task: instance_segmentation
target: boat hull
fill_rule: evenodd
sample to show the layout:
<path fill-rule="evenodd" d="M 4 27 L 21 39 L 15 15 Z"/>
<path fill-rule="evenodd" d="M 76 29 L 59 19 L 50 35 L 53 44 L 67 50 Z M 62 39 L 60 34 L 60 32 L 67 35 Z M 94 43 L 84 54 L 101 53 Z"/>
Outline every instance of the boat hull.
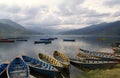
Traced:
<path fill-rule="evenodd" d="M 14 40 L 0 40 L 0 43 L 14 43 L 16 41 Z"/>
<path fill-rule="evenodd" d="M 50 44 L 52 42 L 50 41 L 34 41 L 34 44 L 44 43 L 45 44 Z"/>
<path fill-rule="evenodd" d="M 80 49 L 80 52 L 86 53 L 88 55 L 93 57 L 98 58 L 105 60 L 110 60 L 117 61 L 115 60 L 120 61 L 120 57 L 117 56 L 119 55 L 109 53 L 105 53 L 99 52 L 90 51 L 82 49 Z"/>
<path fill-rule="evenodd" d="M 30 71 L 35 71 L 36 72 L 40 74 L 46 75 L 51 77 L 55 77 L 60 73 L 55 71 L 51 71 L 40 69 L 35 67 L 29 66 L 30 70 Z M 33 73 L 34 74 L 36 73 L 33 72 Z M 31 73 L 31 74 L 32 74 L 32 73 Z"/>
<path fill-rule="evenodd" d="M 8 64 L 6 63 L 4 63 L 0 65 L 0 78 L 7 78 L 6 67 L 7 69 Z"/>
<path fill-rule="evenodd" d="M 56 59 L 61 62 L 62 65 L 63 63 L 64 68 L 69 68 L 70 63 L 69 59 L 66 55 L 61 52 L 57 51 L 54 51 L 53 55 L 55 59 Z"/>
<path fill-rule="evenodd" d="M 27 56 L 23 55 L 22 57 L 26 64 L 29 66 L 30 70 L 30 71 L 34 71 L 40 74 L 46 75 L 48 76 L 55 77 L 58 73 L 59 75 L 59 71 L 57 69 L 50 65 L 42 61 L 40 61 L 34 58 Z M 30 74 L 36 74 L 34 72 Z"/>
<path fill-rule="evenodd" d="M 8 78 L 29 78 L 29 71 L 28 67 L 25 63 L 20 57 L 16 57 L 9 65 L 7 69 L 7 72 Z"/>
<path fill-rule="evenodd" d="M 61 63 L 61 62 L 50 56 L 40 53 L 38 55 L 39 60 L 41 60 L 53 66 L 59 70 L 60 71 L 64 69 L 64 67 Z"/>
<path fill-rule="evenodd" d="M 63 39 L 63 41 L 74 42 L 76 41 L 74 40 L 70 39 L 72 40 L 67 39 Z"/>
<path fill-rule="evenodd" d="M 106 69 L 111 68 L 115 65 L 119 63 L 115 62 L 117 63 L 98 63 L 100 64 L 96 63 L 87 63 L 81 62 L 70 60 L 70 63 L 76 67 L 78 67 L 80 69 L 92 69 L 90 70 L 97 69 Z"/>

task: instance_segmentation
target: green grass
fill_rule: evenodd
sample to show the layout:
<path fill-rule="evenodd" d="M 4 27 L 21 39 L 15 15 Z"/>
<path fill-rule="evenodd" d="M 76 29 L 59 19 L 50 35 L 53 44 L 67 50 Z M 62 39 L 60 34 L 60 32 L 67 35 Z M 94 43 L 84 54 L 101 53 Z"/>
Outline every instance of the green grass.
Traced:
<path fill-rule="evenodd" d="M 73 78 L 120 78 L 120 65 L 116 65 L 118 66 L 115 66 L 115 68 L 109 69 L 102 69 L 90 70 L 90 71 L 85 73 L 84 75 L 80 75 Z"/>

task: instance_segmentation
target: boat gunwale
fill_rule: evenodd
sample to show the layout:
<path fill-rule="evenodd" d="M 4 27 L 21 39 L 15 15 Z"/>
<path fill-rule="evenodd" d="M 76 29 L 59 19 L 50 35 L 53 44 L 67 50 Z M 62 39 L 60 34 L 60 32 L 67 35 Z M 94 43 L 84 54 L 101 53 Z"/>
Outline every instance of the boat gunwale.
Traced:
<path fill-rule="evenodd" d="M 60 62 L 60 61 L 57 60 L 61 65 L 60 66 L 53 64 L 49 63 L 45 61 L 44 62 L 49 64 L 55 67 L 56 68 L 60 68 L 61 69 L 62 68 L 63 70 L 63 66 Z M 43 61 L 39 56 L 39 54 L 42 54 L 48 57 L 55 59 L 56 61 L 56 59 L 52 57 L 42 53 L 39 53 L 38 55 L 38 59 Z M 47 59 L 48 59 L 48 58 L 47 57 Z"/>
<path fill-rule="evenodd" d="M 54 70 L 45 69 L 45 67 L 44 68 L 42 68 L 43 66 L 42 67 L 36 67 L 37 66 L 31 65 L 31 63 L 29 64 L 26 63 L 26 62 L 23 60 L 28 66 L 34 67 L 38 69 L 41 69 L 42 70 L 44 69 L 44 70 L 47 70 L 47 71 L 56 71 L 56 72 L 59 72 L 55 67 Z M 47 63 L 41 60 L 41 62 L 48 64 Z M 48 65 L 52 66 L 49 63 Z M 30 57 L 30 58 L 34 59 L 34 58 Z M 39 60 L 38 61 L 40 62 Z M 41 65 L 39 64 L 39 65 Z M 25 55 L 24 55 L 25 56 Z M 23 59 L 23 58 L 22 59 Z M 36 59 L 35 59 L 36 60 Z"/>
<path fill-rule="evenodd" d="M 27 78 L 31 78 L 29 76 L 30 73 L 29 68 L 24 61 L 20 56 L 16 56 L 12 61 L 10 61 L 9 65 L 7 67 L 7 77 L 10 78 L 9 74 L 8 69 L 15 59 L 17 58 L 21 59 L 24 64 L 26 65 L 27 69 L 27 76 L 28 74 Z"/>

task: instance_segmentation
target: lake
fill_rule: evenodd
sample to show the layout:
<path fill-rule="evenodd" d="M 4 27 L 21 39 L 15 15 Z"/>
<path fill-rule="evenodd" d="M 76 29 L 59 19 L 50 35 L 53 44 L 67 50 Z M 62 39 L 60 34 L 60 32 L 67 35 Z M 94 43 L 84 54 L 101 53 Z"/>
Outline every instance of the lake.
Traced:
<path fill-rule="evenodd" d="M 119 36 L 95 36 L 79 35 L 33 35 L 31 36 L 26 36 L 28 37 L 28 41 L 17 41 L 14 43 L 0 43 L 0 63 L 7 61 L 10 61 L 21 54 L 29 55 L 29 56 L 37 58 L 38 57 L 37 55 L 38 53 L 42 53 L 52 56 L 53 52 L 56 50 L 60 51 L 67 55 L 69 57 L 74 58 L 77 52 L 78 52 L 78 48 L 81 48 L 92 51 L 105 52 L 113 52 L 112 48 L 113 44 L 113 43 L 118 42 L 119 42 L 120 38 Z M 34 41 L 39 40 L 41 39 L 39 38 L 48 38 L 50 37 L 57 37 L 58 39 L 51 42 L 53 43 L 49 44 L 34 44 Z M 76 76 L 79 76 L 82 72 L 82 71 L 78 69 L 73 66 L 71 66 L 70 69 L 70 74 L 71 78 L 79 78 Z M 77 40 L 74 42 L 67 42 L 63 41 L 64 38 L 73 39 Z"/>

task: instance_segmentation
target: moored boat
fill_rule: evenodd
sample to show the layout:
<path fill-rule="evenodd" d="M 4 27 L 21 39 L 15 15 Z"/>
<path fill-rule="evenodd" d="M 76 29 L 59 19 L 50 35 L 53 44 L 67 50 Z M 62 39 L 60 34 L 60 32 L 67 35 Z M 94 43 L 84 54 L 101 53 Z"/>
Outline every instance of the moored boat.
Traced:
<path fill-rule="evenodd" d="M 64 66 L 64 67 L 68 68 L 70 64 L 69 58 L 64 54 L 63 53 L 58 51 L 54 51 L 53 55 L 55 59 L 56 59 L 61 62 Z"/>
<path fill-rule="evenodd" d="M 8 78 L 29 78 L 29 71 L 28 67 L 24 61 L 19 57 L 17 57 L 14 59 L 13 60 L 9 65 L 7 69 L 7 72 Z"/>
<path fill-rule="evenodd" d="M 26 39 L 16 39 L 16 41 L 29 41 Z"/>
<path fill-rule="evenodd" d="M 58 59 L 56 60 L 60 61 L 64 68 L 63 69 L 61 72 L 64 76 L 66 78 L 70 78 L 70 69 L 69 71 L 70 65 L 70 61 L 68 57 L 63 53 L 58 51 L 54 51 L 53 55 L 55 59 Z"/>
<path fill-rule="evenodd" d="M 34 41 L 34 44 L 38 44 L 41 43 L 47 44 L 51 43 L 51 41 L 45 40 L 41 40 L 39 41 Z"/>
<path fill-rule="evenodd" d="M 42 38 L 39 40 L 43 40 L 50 41 L 49 38 Z"/>
<path fill-rule="evenodd" d="M 64 66 L 60 63 L 61 62 L 52 57 L 45 54 L 39 53 L 38 55 L 39 59 L 44 61 L 49 64 L 55 67 L 59 70 L 61 70 L 59 71 L 63 70 Z"/>
<path fill-rule="evenodd" d="M 114 53 L 113 55 L 113 53 L 109 53 L 99 52 L 90 51 L 82 49 L 79 49 L 81 53 L 82 52 L 88 54 L 90 56 L 96 57 L 99 58 L 106 60 L 119 60 L 120 62 L 120 58 L 119 55 Z"/>
<path fill-rule="evenodd" d="M 83 60 L 99 60 L 101 59 L 93 56 L 90 56 L 90 55 L 83 52 L 78 52 L 76 56 L 75 57 L 76 59 Z"/>
<path fill-rule="evenodd" d="M 0 78 L 7 78 L 7 74 L 6 71 L 8 64 L 9 63 L 2 63 L 0 66 Z"/>
<path fill-rule="evenodd" d="M 63 41 L 66 41 L 75 42 L 75 39 L 63 39 Z"/>
<path fill-rule="evenodd" d="M 0 43 L 12 43 L 16 41 L 12 39 L 0 39 Z"/>
<path fill-rule="evenodd" d="M 30 67 L 30 71 L 34 71 L 40 74 L 42 74 L 53 77 L 53 78 L 57 76 L 58 73 L 59 75 L 59 71 L 54 67 L 49 64 L 44 62 L 45 61 L 39 60 L 38 60 L 34 58 L 28 56 L 22 55 L 22 57 L 26 64 Z M 32 74 L 32 73 L 31 72 L 31 74 Z"/>
<path fill-rule="evenodd" d="M 112 61 L 104 60 L 106 61 L 100 60 L 82 60 L 74 59 L 70 59 L 70 63 L 75 66 L 79 68 L 84 70 L 85 69 L 104 69 L 111 68 L 120 62 L 118 61 Z"/>
<path fill-rule="evenodd" d="M 51 37 L 47 39 L 52 40 L 54 40 L 59 39 L 57 37 L 53 38 Z"/>

